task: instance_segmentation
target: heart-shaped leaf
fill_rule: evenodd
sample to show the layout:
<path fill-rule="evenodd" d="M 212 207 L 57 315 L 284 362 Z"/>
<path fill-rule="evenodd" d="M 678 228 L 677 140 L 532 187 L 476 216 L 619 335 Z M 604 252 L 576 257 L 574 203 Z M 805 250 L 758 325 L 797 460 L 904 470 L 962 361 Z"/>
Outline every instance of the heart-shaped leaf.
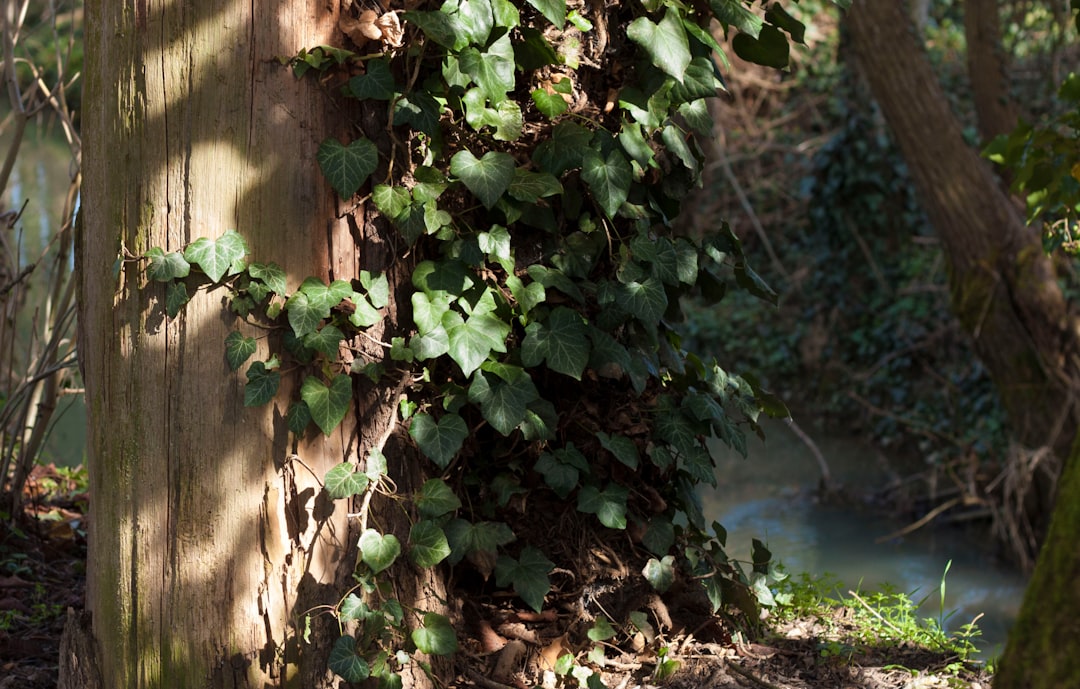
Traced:
<path fill-rule="evenodd" d="M 175 318 L 190 299 L 186 286 L 183 282 L 169 282 L 166 287 L 166 312 L 170 318 Z"/>
<path fill-rule="evenodd" d="M 280 382 L 280 374 L 274 370 L 267 370 L 264 361 L 255 361 L 246 372 L 247 380 L 245 387 L 245 396 L 244 405 L 248 407 L 259 406 L 269 403 L 277 393 Z"/>
<path fill-rule="evenodd" d="M 599 432 L 595 435 L 604 448 L 610 452 L 623 464 L 632 469 L 636 469 L 639 463 L 639 456 L 636 444 L 629 437 L 620 434 L 610 435 L 603 432 Z"/>
<path fill-rule="evenodd" d="M 324 479 L 324 488 L 331 499 L 342 499 L 363 493 L 369 484 L 369 478 L 365 473 L 358 471 L 355 464 L 348 462 L 343 462 L 328 471 Z"/>
<path fill-rule="evenodd" d="M 147 268 L 147 279 L 163 282 L 185 277 L 190 274 L 190 265 L 181 252 L 173 252 L 166 254 L 160 247 L 153 247 L 146 252 L 145 256 L 151 260 Z"/>
<path fill-rule="evenodd" d="M 564 27 L 567 15 L 566 0 L 527 0 L 528 3 L 535 8 L 558 29 L 561 31 Z"/>
<path fill-rule="evenodd" d="M 492 351 L 505 352 L 505 340 L 510 331 L 510 325 L 490 313 L 477 313 L 464 320 L 456 311 L 449 311 L 444 315 L 442 324 L 446 331 L 449 343 L 449 355 L 459 365 L 466 376 L 470 376 L 487 358 Z"/>
<path fill-rule="evenodd" d="M 461 502 L 448 485 L 442 479 L 434 478 L 426 481 L 414 497 L 414 502 L 421 516 L 427 518 L 435 518 L 440 517 L 461 507 Z"/>
<path fill-rule="evenodd" d="M 410 531 L 409 541 L 410 547 L 410 557 L 415 564 L 420 567 L 433 567 L 450 555 L 450 548 L 445 534 L 440 526 L 431 520 L 422 520 L 413 525 Z"/>
<path fill-rule="evenodd" d="M 373 573 L 381 572 L 390 566 L 400 554 L 401 550 L 400 541 L 392 534 L 381 534 L 376 530 L 369 528 L 364 531 L 359 540 L 359 548 L 362 561 L 370 567 Z"/>
<path fill-rule="evenodd" d="M 335 642 L 328 659 L 328 668 L 347 682 L 354 683 L 362 682 L 368 679 L 370 672 L 370 668 L 366 661 L 356 653 L 356 639 L 348 634 L 338 638 Z"/>
<path fill-rule="evenodd" d="M 626 512 L 628 493 L 628 489 L 620 485 L 611 483 L 602 491 L 592 485 L 583 487 L 579 494 L 577 507 L 580 512 L 596 514 L 601 523 L 610 528 L 617 529 L 626 529 Z"/>
<path fill-rule="evenodd" d="M 681 83 L 686 69 L 691 60 L 688 38 L 678 11 L 670 6 L 659 24 L 655 24 L 646 17 L 640 17 L 632 21 L 627 28 L 627 36 L 644 50 L 654 65 Z"/>
<path fill-rule="evenodd" d="M 499 556 L 495 569 L 498 586 L 512 585 L 519 597 L 534 610 L 539 613 L 542 609 L 544 598 L 550 589 L 550 580 L 548 576 L 555 566 L 540 550 L 526 545 L 522 550 L 520 558 L 515 560 L 507 556 Z"/>
<path fill-rule="evenodd" d="M 474 524 L 462 519 L 455 519 L 446 524 L 445 530 L 452 553 L 449 560 L 450 564 L 456 564 L 469 554 L 479 551 L 490 554 L 493 560 L 496 549 L 515 540 L 514 532 L 503 522 L 479 522 Z"/>
<path fill-rule="evenodd" d="M 464 420 L 458 414 L 445 414 L 437 423 L 429 414 L 421 413 L 414 416 L 410 424 L 409 432 L 423 453 L 442 469 L 446 468 L 458 451 L 469 432 Z"/>
<path fill-rule="evenodd" d="M 391 100 L 398 89 L 390 70 L 387 59 L 373 59 L 366 62 L 366 74 L 352 77 L 349 82 L 349 87 L 354 97 L 360 100 L 372 99 L 377 100 Z"/>
<path fill-rule="evenodd" d="M 378 152 L 374 143 L 366 139 L 355 140 L 346 146 L 334 138 L 328 138 L 322 142 L 317 153 L 317 161 L 324 175 L 341 198 L 346 200 L 352 196 L 375 170 L 378 164 Z"/>
<path fill-rule="evenodd" d="M 451 172 L 462 181 L 465 185 L 481 202 L 486 208 L 491 209 L 509 187 L 514 178 L 515 164 L 512 155 L 502 152 L 490 151 L 478 160 L 469 150 L 461 150 L 451 158 Z"/>
<path fill-rule="evenodd" d="M 606 215 L 612 218 L 628 197 L 633 178 L 632 169 L 625 157 L 619 150 L 612 150 L 606 159 L 595 151 L 590 150 L 583 156 L 581 177 L 588 185 L 594 197 Z"/>
<path fill-rule="evenodd" d="M 226 347 L 226 357 L 231 370 L 236 371 L 251 356 L 255 353 L 257 344 L 254 338 L 243 336 L 239 331 L 233 331 L 227 337 L 225 341 Z"/>
<path fill-rule="evenodd" d="M 643 575 L 658 593 L 665 593 L 671 586 L 674 582 L 675 575 L 674 568 L 674 556 L 668 555 L 659 560 L 655 558 L 650 558 L 646 564 L 642 572 Z"/>
<path fill-rule="evenodd" d="M 226 272 L 231 271 L 239 272 L 238 267 L 243 258 L 249 250 L 243 237 L 233 230 L 229 230 L 215 241 L 201 236 L 184 250 L 184 259 L 189 263 L 198 265 L 203 272 L 214 282 L 219 282 Z"/>
<path fill-rule="evenodd" d="M 328 387 L 320 381 L 317 377 L 309 376 L 304 380 L 301 390 L 301 397 L 308 405 L 312 418 L 325 435 L 329 435 L 345 416 L 349 408 L 352 398 L 352 385 L 350 376 L 341 374 L 336 376 Z"/>
<path fill-rule="evenodd" d="M 421 652 L 431 655 L 449 655 L 457 652 L 458 644 L 456 634 L 447 617 L 434 613 L 425 613 L 423 622 L 423 626 L 412 631 L 411 638 Z"/>
<path fill-rule="evenodd" d="M 539 398 L 539 394 L 529 375 L 523 369 L 507 366 L 506 369 L 514 370 L 516 374 L 508 376 L 509 380 L 483 371 L 474 377 L 467 396 L 471 402 L 480 406 L 484 418 L 497 430 L 506 437 L 524 420 L 529 403 Z"/>
<path fill-rule="evenodd" d="M 528 367 L 536 366 L 546 359 L 548 368 L 579 380 L 589 358 L 589 340 L 587 336 L 587 329 L 581 315 L 571 309 L 559 306 L 552 312 L 545 323 L 536 322 L 530 323 L 526 329 L 526 336 L 522 344 L 521 356 L 523 364 Z"/>
<path fill-rule="evenodd" d="M 251 278 L 262 282 L 273 292 L 279 295 L 284 295 L 287 289 L 286 278 L 284 270 L 275 263 L 263 264 L 253 263 L 248 266 L 248 272 Z"/>

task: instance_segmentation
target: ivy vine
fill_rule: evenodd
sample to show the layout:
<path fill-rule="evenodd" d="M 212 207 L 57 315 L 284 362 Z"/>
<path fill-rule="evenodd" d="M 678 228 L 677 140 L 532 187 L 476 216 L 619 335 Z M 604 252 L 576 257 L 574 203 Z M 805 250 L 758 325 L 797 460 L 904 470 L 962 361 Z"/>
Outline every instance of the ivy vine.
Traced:
<path fill-rule="evenodd" d="M 262 406 L 276 397 L 285 369 L 303 378 L 285 419 L 296 437 L 314 426 L 327 436 L 339 425 L 353 402 L 352 376 L 405 376 L 413 382 L 398 412 L 435 474 L 411 499 L 412 526 L 406 541 L 365 525 L 360 538 L 356 590 L 348 592 L 334 609 L 343 629 L 330 657 L 330 668 L 348 682 L 378 677 L 382 686 L 397 686 L 412 651 L 447 655 L 458 648 L 449 619 L 431 612 L 410 632 L 401 603 L 380 589 L 379 576 L 405 553 L 417 568 L 469 562 L 538 613 L 543 608 L 556 564 L 536 544 L 523 543 L 501 514 L 513 497 L 530 492 L 574 505 L 606 529 L 626 531 L 649 556 L 641 575 L 662 593 L 680 576 L 701 582 L 714 611 L 727 604 L 745 605 L 740 587 L 767 600 L 768 554 L 760 544 L 750 573 L 725 555 L 723 528 L 706 524 L 695 486 L 717 482 L 706 441 L 713 437 L 746 454 L 746 431 L 759 433 L 759 413 L 786 416 L 785 406 L 747 376 L 725 371 L 716 361 L 683 349 L 677 329 L 681 297 L 698 291 L 718 302 L 732 286 L 775 302 L 776 294 L 751 270 L 737 238 L 723 222 L 698 237 L 676 236 L 671 227 L 683 199 L 697 185 L 703 157 L 695 141 L 712 133 L 707 103 L 724 85 L 712 56 L 723 54 L 708 28 L 711 20 L 736 33 L 734 50 L 746 59 L 778 67 L 786 65 L 790 41 L 802 42 L 803 26 L 774 2 L 761 14 L 739 0 L 567 4 L 564 0 L 440 0 L 401 13 L 365 13 L 341 24 L 358 50 L 318 45 L 285 60 L 298 78 L 315 73 L 335 97 L 385 104 L 389 146 L 361 137 L 347 143 L 328 137 L 317 150 L 318 166 L 343 203 L 372 203 L 393 226 L 402 247 L 423 257 L 412 274 L 411 330 L 392 339 L 383 358 L 365 359 L 348 343 L 383 320 L 392 290 L 384 275 L 363 272 L 353 281 L 308 278 L 290 293 L 281 266 L 248 261 L 254 254 L 241 235 L 233 230 L 170 253 L 155 248 L 145 253 L 147 279 L 163 283 L 167 316 L 178 317 L 193 288 L 225 286 L 236 316 L 280 326 L 284 350 L 251 364 L 257 345 L 242 325 L 225 340 L 225 359 L 233 371 L 246 367 L 245 406 Z M 374 448 L 362 466 L 344 462 L 324 477 L 328 497 L 368 502 L 373 491 L 390 492 L 382 449 Z M 608 639 L 625 620 L 607 620 L 588 635 Z"/>

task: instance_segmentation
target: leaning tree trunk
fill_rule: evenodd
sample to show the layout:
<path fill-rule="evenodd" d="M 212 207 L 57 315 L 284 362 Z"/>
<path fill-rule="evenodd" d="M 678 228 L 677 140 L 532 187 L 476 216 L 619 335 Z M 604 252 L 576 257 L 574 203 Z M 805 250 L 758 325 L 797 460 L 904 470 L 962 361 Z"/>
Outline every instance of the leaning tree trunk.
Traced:
<path fill-rule="evenodd" d="M 1000 190 L 988 165 L 963 139 L 960 126 L 900 3 L 889 0 L 868 0 L 853 7 L 847 18 L 859 65 L 904 156 L 926 212 L 941 240 L 948 260 L 952 308 L 995 383 L 1016 438 L 1028 447 L 1052 446 L 1063 459 L 1076 432 L 1077 334 L 1036 231 L 1025 226 L 1009 198 Z M 1048 516 L 1050 505 L 1049 490 L 1043 490 L 1036 513 Z"/>
<path fill-rule="evenodd" d="M 967 48 L 967 71 L 971 83 L 972 95 L 982 142 L 987 143 L 995 137 L 1010 132 L 1017 124 L 1017 113 L 1010 93 L 1007 58 L 1003 44 L 999 3 L 995 0 L 964 0 L 964 25 Z"/>
<path fill-rule="evenodd" d="M 223 340 L 234 328 L 259 338 L 260 356 L 278 339 L 243 322 L 223 307 L 224 289 L 200 290 L 177 318 L 166 317 L 161 283 L 148 283 L 137 260 L 114 268 L 119 256 L 136 256 L 155 246 L 171 252 L 197 239 L 236 229 L 248 240 L 255 261 L 281 264 L 292 290 L 306 277 L 353 279 L 359 267 L 387 272 L 392 286 L 408 284 L 409 266 L 396 266 L 365 208 L 339 208 L 315 161 L 320 139 L 349 134 L 350 121 L 315 79 L 297 80 L 274 58 L 335 40 L 338 2 L 224 3 L 219 0 L 87 0 L 86 13 L 85 180 L 79 258 L 81 343 L 90 425 L 90 519 L 86 616 L 69 626 L 64 648 L 82 651 L 62 659 L 62 684 L 85 687 L 331 687 L 326 654 L 339 631 L 316 606 L 336 603 L 350 583 L 357 551 L 346 507 L 322 495 L 320 479 L 333 465 L 363 457 L 394 420 L 396 391 L 370 387 L 332 437 L 310 434 L 294 446 L 283 418 L 291 393 L 287 375 L 273 405 L 245 409 L 243 379 L 228 371 Z M 395 579 L 403 603 L 416 602 L 423 584 L 404 571 Z M 414 481 L 391 465 L 391 475 L 404 490 Z M 392 298 L 387 321 L 393 328 L 398 306 Z M 439 596 L 437 581 L 422 590 Z"/>

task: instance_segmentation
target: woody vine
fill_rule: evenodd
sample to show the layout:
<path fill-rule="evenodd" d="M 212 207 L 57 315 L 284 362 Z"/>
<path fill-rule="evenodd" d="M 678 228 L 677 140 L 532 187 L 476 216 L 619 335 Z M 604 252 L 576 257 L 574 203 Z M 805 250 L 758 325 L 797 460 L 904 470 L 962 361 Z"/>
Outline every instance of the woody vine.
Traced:
<path fill-rule="evenodd" d="M 319 77 L 329 97 L 385 104 L 389 146 L 361 137 L 345 142 L 328 137 L 318 149 L 318 166 L 345 206 L 372 203 L 396 231 L 398 251 L 423 257 L 412 274 L 412 329 L 385 343 L 383 357 L 367 357 L 352 343 L 382 321 L 391 293 L 385 276 L 362 271 L 352 280 L 306 279 L 290 293 L 281 267 L 258 261 L 239 231 L 200 239 L 175 253 L 153 248 L 144 255 L 147 279 L 164 284 L 163 309 L 178 318 L 192 290 L 224 288 L 238 324 L 225 341 L 225 359 L 234 372 L 246 366 L 245 405 L 258 407 L 275 399 L 283 375 L 303 379 L 284 421 L 293 435 L 334 432 L 353 404 L 353 376 L 406 381 L 398 416 L 434 475 L 410 500 L 413 525 L 406 542 L 366 521 L 372 492 L 392 492 L 379 447 L 360 464 L 343 463 L 324 476 L 324 490 L 332 499 L 353 500 L 363 524 L 354 588 L 333 608 L 343 631 L 331 654 L 330 668 L 349 682 L 375 677 L 393 687 L 414 652 L 449 655 L 458 647 L 449 619 L 431 612 L 409 631 L 402 606 L 380 584 L 380 575 L 404 553 L 416 567 L 477 565 L 536 612 L 543 609 L 555 564 L 539 542 L 523 542 L 504 509 L 514 496 L 574 506 L 603 528 L 626 533 L 646 563 L 640 573 L 659 594 L 680 580 L 699 583 L 714 611 L 735 604 L 752 625 L 754 601 L 770 604 L 768 552 L 759 544 L 747 571 L 724 552 L 723 527 L 707 524 L 694 490 L 717 479 L 706 441 L 714 437 L 745 454 L 746 432 L 759 433 L 759 413 L 786 417 L 784 405 L 757 385 L 753 377 L 727 371 L 716 361 L 683 349 L 678 332 L 681 297 L 698 292 L 717 302 L 733 287 L 774 301 L 775 295 L 750 268 L 735 234 L 721 221 L 697 237 L 676 236 L 672 223 L 703 169 L 697 139 L 712 133 L 707 101 L 724 87 L 713 56 L 723 54 L 708 28 L 713 20 L 735 35 L 732 47 L 746 60 L 783 68 L 791 42 L 802 42 L 803 26 L 775 2 L 759 11 L 738 0 L 568 3 L 563 0 L 444 0 L 399 13 L 358 12 L 341 23 L 353 49 L 319 45 L 285 61 L 299 78 Z M 256 362 L 256 326 L 281 330 L 283 350 Z M 595 641 L 614 637 L 636 618 L 594 624 L 588 636 Z"/>

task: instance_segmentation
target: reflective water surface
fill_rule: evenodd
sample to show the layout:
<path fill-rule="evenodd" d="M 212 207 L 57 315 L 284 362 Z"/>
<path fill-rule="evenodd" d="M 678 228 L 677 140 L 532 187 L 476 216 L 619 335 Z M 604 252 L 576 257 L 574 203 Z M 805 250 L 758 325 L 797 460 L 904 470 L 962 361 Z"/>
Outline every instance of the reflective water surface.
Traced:
<path fill-rule="evenodd" d="M 953 561 L 946 580 L 945 612 L 956 610 L 945 625 L 952 631 L 984 612 L 978 623 L 983 635 L 978 645 L 990 654 L 997 654 L 1017 613 L 1026 580 L 1020 573 L 995 560 L 988 544 L 960 528 L 927 526 L 904 537 L 880 543 L 876 540 L 908 525 L 904 522 L 854 507 L 822 505 L 813 497 L 821 473 L 810 449 L 788 428 L 779 422 L 766 425 L 767 442 L 750 438 L 748 460 L 718 444 L 714 452 L 718 462 L 718 488 L 702 492 L 706 518 L 719 521 L 728 530 L 727 551 L 730 557 L 750 560 L 751 538 L 761 538 L 790 572 L 831 573 L 841 580 L 846 589 L 871 589 L 887 583 L 918 601 L 928 597 L 920 616 L 938 618 L 940 603 L 939 586 L 948 561 Z M 882 486 L 885 481 L 877 449 L 851 439 L 815 438 L 837 482 L 847 486 Z"/>

